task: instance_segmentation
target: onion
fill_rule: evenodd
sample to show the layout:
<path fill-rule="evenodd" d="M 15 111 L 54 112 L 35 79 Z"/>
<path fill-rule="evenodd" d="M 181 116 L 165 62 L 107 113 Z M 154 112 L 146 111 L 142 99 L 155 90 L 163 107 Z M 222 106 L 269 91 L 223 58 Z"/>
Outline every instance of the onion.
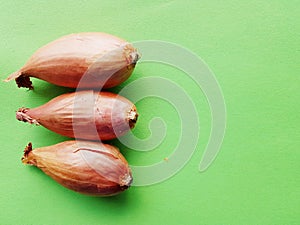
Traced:
<path fill-rule="evenodd" d="M 52 146 L 37 148 L 32 151 L 32 143 L 28 144 L 24 151 L 24 155 L 21 161 L 25 164 L 33 165 L 39 168 L 45 173 L 62 185 L 77 192 L 90 195 L 104 196 L 115 195 L 127 189 L 130 185 L 132 181 L 131 171 L 126 160 L 118 150 L 118 149 L 110 145 L 95 142 L 81 141 L 66 141 Z"/>
<path fill-rule="evenodd" d="M 139 55 L 134 47 L 126 41 L 112 35 L 104 33 L 91 32 L 89 33 L 81 33 L 64 36 L 42 47 L 36 51 L 22 68 L 12 74 L 5 80 L 6 82 L 15 79 L 18 87 L 25 87 L 32 89 L 33 87 L 29 77 L 35 77 L 47 81 L 56 85 L 74 88 L 108 88 L 113 87 L 125 81 L 131 74 L 139 57 Z"/>
<path fill-rule="evenodd" d="M 47 103 L 34 109 L 24 108 L 20 108 L 16 113 L 16 118 L 21 121 L 43 126 L 61 135 L 75 138 L 93 140 L 109 140 L 123 135 L 135 126 L 138 116 L 135 105 L 125 98 L 116 94 L 108 92 L 98 92 L 88 90 L 80 91 L 61 95 L 51 100 Z"/>

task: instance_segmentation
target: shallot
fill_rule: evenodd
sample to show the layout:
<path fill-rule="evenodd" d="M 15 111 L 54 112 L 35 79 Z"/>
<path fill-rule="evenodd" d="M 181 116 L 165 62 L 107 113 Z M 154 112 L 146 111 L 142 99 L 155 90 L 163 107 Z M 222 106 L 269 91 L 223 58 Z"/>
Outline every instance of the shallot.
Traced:
<path fill-rule="evenodd" d="M 116 147 L 109 145 L 96 142 L 82 141 L 66 141 L 55 145 L 33 149 L 31 143 L 25 148 L 22 162 L 25 164 L 33 165 L 39 168 L 45 173 L 51 177 L 56 181 L 65 187 L 80 193 L 99 196 L 108 196 L 117 194 L 127 189 L 130 185 L 132 181 L 132 177 L 130 168 L 126 160 Z"/>
<path fill-rule="evenodd" d="M 89 32 L 87 33 L 80 33 L 64 36 L 42 47 L 35 52 L 21 69 L 13 73 L 5 80 L 6 82 L 15 79 L 18 87 L 25 87 L 32 89 L 33 87 L 29 77 L 35 77 L 47 81 L 56 85 L 74 88 L 108 88 L 116 86 L 126 80 L 131 74 L 139 58 L 137 50 L 129 43 L 124 40 L 109 34 L 96 32 Z"/>
<path fill-rule="evenodd" d="M 43 126 L 61 135 L 80 139 L 95 140 L 110 140 L 123 135 L 135 126 L 138 116 L 138 115 L 135 105 L 126 98 L 114 93 L 106 92 L 98 92 L 90 90 L 84 90 L 61 95 L 51 100 L 45 104 L 36 108 L 31 109 L 27 108 L 20 108 L 16 113 L 16 118 L 21 121 Z"/>

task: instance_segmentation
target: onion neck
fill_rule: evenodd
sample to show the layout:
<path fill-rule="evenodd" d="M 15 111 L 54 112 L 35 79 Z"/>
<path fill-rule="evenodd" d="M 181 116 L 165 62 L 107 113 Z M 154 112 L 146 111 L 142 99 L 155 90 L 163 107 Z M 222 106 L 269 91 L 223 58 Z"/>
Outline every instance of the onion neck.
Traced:
<path fill-rule="evenodd" d="M 29 76 L 21 75 L 15 79 L 16 82 L 19 88 L 21 87 L 28 88 L 30 89 L 28 90 L 33 90 L 32 82 L 30 80 Z"/>
<path fill-rule="evenodd" d="M 20 108 L 16 113 L 16 119 L 20 121 L 27 122 L 31 124 L 40 125 L 38 121 L 37 120 L 32 118 L 27 114 L 29 110 L 29 108 Z"/>
<path fill-rule="evenodd" d="M 33 157 L 32 152 L 32 143 L 27 143 L 29 144 L 25 147 L 24 152 L 24 154 L 22 158 L 21 157 L 22 163 L 26 164 L 35 165 L 36 167 L 36 161 Z"/>

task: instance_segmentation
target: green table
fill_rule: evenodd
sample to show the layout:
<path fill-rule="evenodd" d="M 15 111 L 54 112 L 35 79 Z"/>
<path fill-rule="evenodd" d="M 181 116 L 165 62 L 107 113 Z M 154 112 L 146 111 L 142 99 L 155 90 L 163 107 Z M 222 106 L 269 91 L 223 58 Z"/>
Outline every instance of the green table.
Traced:
<path fill-rule="evenodd" d="M 35 148 L 51 145 L 68 139 L 41 127 L 34 127 L 15 120 L 15 111 L 20 107 L 38 107 L 57 95 L 73 90 L 33 79 L 34 91 L 18 89 L 14 83 L 1 83 L 1 143 L 2 147 L 1 168 L 1 224 L 229 224 L 300 224 L 300 196 L 300 68 L 299 64 L 300 52 L 300 6 L 298 1 L 256 1 L 217 1 L 118 1 L 113 3 L 109 1 L 15 1 L 1 2 L 0 49 L 1 66 L 0 71 L 2 79 L 22 66 L 34 51 L 43 45 L 65 34 L 88 31 L 100 31 L 113 34 L 129 41 L 158 40 L 175 43 L 188 49 L 204 61 L 215 75 L 223 94 L 227 114 L 225 135 L 219 154 L 207 170 L 199 173 L 199 163 L 203 156 L 209 139 L 212 125 L 211 109 L 204 92 L 182 71 L 171 66 L 154 62 L 138 64 L 132 76 L 123 85 L 109 90 L 117 93 L 134 81 L 148 77 L 163 78 L 180 86 L 191 99 L 197 110 L 200 127 L 200 135 L 193 155 L 184 167 L 172 177 L 154 185 L 134 186 L 119 196 L 107 198 L 98 198 L 77 194 L 59 185 L 36 168 L 23 165 L 20 160 L 23 149 L 30 140 Z M 140 117 L 133 134 L 142 139 L 151 136 L 151 120 L 156 117 L 163 118 L 167 131 L 162 143 L 149 152 L 136 151 L 116 140 L 109 142 L 119 147 L 131 165 L 138 166 L 152 165 L 162 160 L 169 164 L 168 159 L 180 140 L 181 130 L 181 115 L 169 101 L 153 96 L 136 102 Z M 152 90 L 146 86 L 137 90 L 136 94 Z M 198 137 L 196 133 L 190 132 L 191 141 Z"/>

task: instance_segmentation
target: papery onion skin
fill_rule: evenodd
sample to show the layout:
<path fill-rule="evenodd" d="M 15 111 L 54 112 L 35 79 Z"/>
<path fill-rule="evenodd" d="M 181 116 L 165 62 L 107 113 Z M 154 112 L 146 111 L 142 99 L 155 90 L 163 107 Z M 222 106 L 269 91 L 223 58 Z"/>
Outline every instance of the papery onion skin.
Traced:
<path fill-rule="evenodd" d="M 51 100 L 47 103 L 34 109 L 24 108 L 20 108 L 16 113 L 16 118 L 21 121 L 43 126 L 54 132 L 69 137 L 90 140 L 110 140 L 125 134 L 134 127 L 138 117 L 138 114 L 135 105 L 127 99 L 119 95 L 108 92 L 97 92 L 89 90 L 83 90 L 85 91 L 80 91 L 61 95 Z M 89 108 L 90 105 L 95 108 Z M 89 103 L 88 101 L 93 101 Z"/>
<path fill-rule="evenodd" d="M 98 196 L 108 196 L 115 195 L 127 189 L 131 184 L 132 180 L 132 176 L 130 168 L 126 160 L 116 147 L 98 142 L 81 141 L 77 141 L 66 141 L 55 145 L 33 149 L 32 151 L 32 145 L 30 142 L 25 149 L 22 161 L 25 164 L 33 165 L 39 168 L 45 173 L 51 177 L 56 181 L 67 188 L 83 194 Z"/>
<path fill-rule="evenodd" d="M 29 77 L 33 77 L 41 79 L 59 86 L 63 86 L 73 88 L 108 88 L 116 86 L 126 80 L 131 74 L 140 56 L 135 48 L 129 43 L 119 38 L 109 34 L 97 32 L 89 32 L 66 35 L 42 47 L 35 52 L 21 69 L 12 74 L 5 80 L 6 82 L 15 79 L 18 87 L 26 87 L 33 90 L 32 82 Z M 81 79 L 87 74 L 91 79 Z"/>

